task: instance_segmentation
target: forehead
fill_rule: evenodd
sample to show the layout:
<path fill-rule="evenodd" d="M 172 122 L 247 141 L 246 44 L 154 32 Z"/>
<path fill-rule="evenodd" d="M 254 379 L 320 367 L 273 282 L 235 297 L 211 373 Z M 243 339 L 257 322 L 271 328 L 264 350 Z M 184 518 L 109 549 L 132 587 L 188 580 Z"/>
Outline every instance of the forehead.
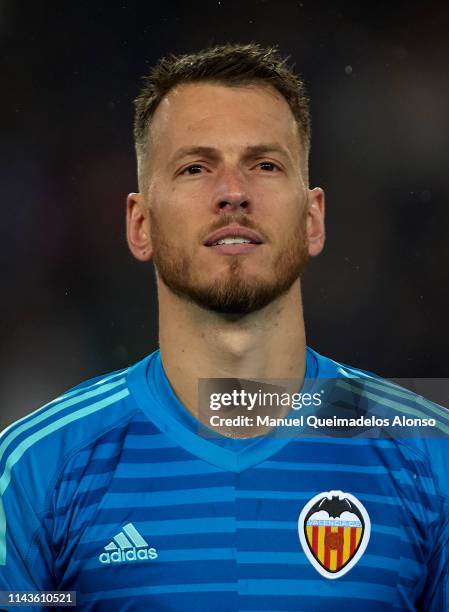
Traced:
<path fill-rule="evenodd" d="M 296 153 L 298 148 L 298 131 L 297 124 L 288 104 L 282 95 L 274 88 L 266 85 L 230 86 L 212 83 L 193 83 L 178 86 L 172 90 L 162 99 L 151 121 L 150 132 L 151 147 L 158 146 L 158 154 L 164 152 L 170 154 L 173 150 L 183 146 L 241 147 L 268 142 L 278 142 Z"/>

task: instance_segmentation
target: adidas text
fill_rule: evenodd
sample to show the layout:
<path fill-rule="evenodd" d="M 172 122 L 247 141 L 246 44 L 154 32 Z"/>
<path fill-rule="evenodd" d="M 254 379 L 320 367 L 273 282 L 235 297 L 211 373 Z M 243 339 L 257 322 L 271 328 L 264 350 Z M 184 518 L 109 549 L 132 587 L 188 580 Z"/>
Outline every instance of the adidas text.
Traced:
<path fill-rule="evenodd" d="M 155 548 L 133 548 L 126 550 L 117 550 L 113 552 L 104 552 L 99 555 L 99 561 L 104 564 L 129 562 L 136 561 L 153 560 L 157 558 L 158 554 Z"/>

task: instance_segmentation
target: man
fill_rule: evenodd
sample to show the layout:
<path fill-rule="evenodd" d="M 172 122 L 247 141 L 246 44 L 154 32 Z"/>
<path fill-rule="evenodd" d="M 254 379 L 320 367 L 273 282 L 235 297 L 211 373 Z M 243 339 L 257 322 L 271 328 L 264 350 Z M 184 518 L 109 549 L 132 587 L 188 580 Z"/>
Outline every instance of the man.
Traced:
<path fill-rule="evenodd" d="M 447 587 L 449 483 L 444 466 L 449 457 L 446 439 L 375 437 L 277 435 L 282 427 L 242 430 L 231 424 L 212 435 L 203 435 L 211 420 L 200 404 L 198 379 L 292 379 L 305 393 L 308 380 L 315 391 L 317 380 L 339 380 L 338 401 L 328 402 L 343 414 L 369 414 L 373 406 L 437 421 L 441 434 L 449 422 L 444 410 L 374 376 L 336 363 L 306 347 L 299 279 L 309 256 L 319 255 L 324 243 L 324 195 L 320 188 L 308 188 L 309 114 L 302 84 L 273 49 L 228 44 L 188 56 L 164 58 L 151 72 L 136 102 L 135 132 L 140 192 L 127 197 L 127 237 L 135 258 L 156 264 L 160 320 L 160 349 L 134 366 L 82 384 L 7 429 L 0 441 L 0 588 L 6 591 L 75 591 L 82 610 L 267 610 L 434 610 L 448 609 Z M 273 410 L 273 416 L 289 417 L 289 405 Z"/>

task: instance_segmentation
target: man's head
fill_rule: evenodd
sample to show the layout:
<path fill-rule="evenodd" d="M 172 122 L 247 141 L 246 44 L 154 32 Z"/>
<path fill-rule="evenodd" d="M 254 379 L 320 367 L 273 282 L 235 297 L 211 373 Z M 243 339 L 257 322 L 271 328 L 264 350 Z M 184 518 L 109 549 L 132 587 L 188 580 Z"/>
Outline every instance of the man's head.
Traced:
<path fill-rule="evenodd" d="M 134 135 L 139 173 L 139 184 L 142 191 L 151 162 L 150 147 L 150 127 L 153 116 L 157 108 L 166 95 L 178 86 L 190 83 L 213 83 L 231 87 L 260 86 L 268 85 L 276 89 L 288 104 L 298 126 L 298 140 L 302 150 L 301 160 L 305 181 L 307 182 L 311 130 L 308 101 L 303 83 L 287 65 L 287 60 L 282 58 L 275 48 L 263 48 L 256 44 L 238 45 L 227 44 L 203 50 L 193 54 L 180 56 L 173 55 L 162 58 L 144 79 L 144 86 L 135 101 Z"/>
<path fill-rule="evenodd" d="M 150 74 L 136 103 L 135 135 L 139 169 L 140 194 L 131 194 L 128 199 L 128 241 L 133 254 L 141 260 L 154 259 L 159 279 L 174 294 L 215 312 L 244 315 L 262 308 L 290 289 L 302 272 L 308 257 L 319 253 L 324 241 L 322 191 L 307 189 L 307 172 L 310 130 L 308 110 L 302 84 L 273 49 L 262 49 L 256 45 L 226 45 L 184 57 L 162 59 Z"/>

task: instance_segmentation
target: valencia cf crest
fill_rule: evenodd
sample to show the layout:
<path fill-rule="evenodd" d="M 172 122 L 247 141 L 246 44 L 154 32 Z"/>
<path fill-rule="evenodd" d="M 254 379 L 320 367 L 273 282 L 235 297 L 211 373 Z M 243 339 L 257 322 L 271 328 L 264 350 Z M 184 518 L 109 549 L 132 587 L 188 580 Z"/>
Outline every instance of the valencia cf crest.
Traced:
<path fill-rule="evenodd" d="M 303 549 L 310 562 L 319 573 L 326 578 L 331 579 L 339 578 L 350 570 L 359 560 L 365 551 L 370 537 L 371 525 L 369 516 L 365 508 L 357 498 L 350 494 L 340 491 L 330 491 L 318 494 L 307 503 L 301 512 L 298 523 L 299 538 Z"/>

